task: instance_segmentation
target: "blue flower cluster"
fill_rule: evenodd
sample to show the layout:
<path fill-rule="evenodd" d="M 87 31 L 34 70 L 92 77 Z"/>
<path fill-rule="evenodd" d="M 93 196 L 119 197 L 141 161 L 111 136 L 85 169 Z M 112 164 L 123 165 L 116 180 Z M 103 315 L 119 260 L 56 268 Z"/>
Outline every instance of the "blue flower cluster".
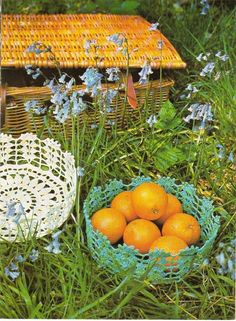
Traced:
<path fill-rule="evenodd" d="M 20 254 L 15 256 L 14 261 L 10 263 L 10 265 L 4 268 L 4 272 L 7 277 L 14 281 L 16 279 L 20 276 L 20 273 L 18 264 L 21 263 L 25 262 L 27 259 Z M 28 257 L 29 261 L 33 263 L 37 260 L 39 255 L 39 251 L 33 248 Z"/>
<path fill-rule="evenodd" d="M 147 120 L 147 122 L 149 126 L 149 127 L 153 127 L 154 124 L 157 123 L 157 119 L 156 115 L 151 115 Z"/>
<path fill-rule="evenodd" d="M 204 104 L 194 103 L 196 104 L 192 104 L 188 109 L 191 113 L 186 117 L 185 116 L 184 121 L 189 123 L 191 119 L 192 120 L 195 120 L 200 122 L 200 125 L 195 127 L 197 128 L 195 129 L 205 129 L 206 126 L 208 122 L 213 120 L 213 115 L 211 109 L 212 109 L 211 104 L 208 103 Z"/>
<path fill-rule="evenodd" d="M 59 237 L 62 232 L 61 230 L 57 231 L 56 233 L 52 234 L 52 239 L 53 239 L 51 243 L 46 247 L 44 248 L 50 253 L 58 254 L 61 253 L 60 246 Z"/>
<path fill-rule="evenodd" d="M 116 96 L 118 94 L 118 90 L 108 89 L 107 90 L 102 92 L 102 94 L 101 101 L 100 101 L 102 106 L 101 113 L 108 113 L 113 111 L 113 108 L 110 107 L 113 100 Z"/>
<path fill-rule="evenodd" d="M 209 77 L 212 75 L 214 70 L 215 70 L 216 64 L 218 64 L 217 60 L 216 62 L 211 61 L 209 62 L 208 60 L 211 55 L 211 53 L 209 52 L 205 54 L 201 53 L 195 58 L 200 62 L 205 61 L 207 62 L 205 66 L 203 68 L 200 73 L 200 76 L 204 77 L 208 76 Z M 226 54 L 222 54 L 221 51 L 218 51 L 214 56 L 218 58 L 218 60 L 225 62 L 229 59 L 229 56 Z M 215 74 L 214 79 L 217 80 L 218 80 L 220 76 L 220 72 L 219 71 Z"/>
<path fill-rule="evenodd" d="M 150 27 L 147 29 L 150 31 L 154 31 L 158 29 L 159 24 L 157 21 L 156 23 L 152 23 Z"/>
<path fill-rule="evenodd" d="M 234 155 L 232 150 L 228 155 L 228 158 L 227 155 L 225 152 L 225 146 L 224 146 L 221 144 L 217 144 L 216 146 L 218 150 L 218 154 L 217 155 L 220 160 L 224 160 L 223 159 L 225 160 L 227 157 L 227 161 L 230 162 L 234 162 Z"/>
<path fill-rule="evenodd" d="M 123 34 L 119 33 L 118 34 L 114 34 L 107 37 L 107 40 L 114 43 L 116 46 L 117 44 L 118 50 L 119 50 L 123 49 L 124 41 L 125 43 L 125 38 Z"/>
<path fill-rule="evenodd" d="M 35 42 L 29 46 L 26 50 L 26 52 L 31 53 L 37 54 L 38 55 L 42 53 L 51 52 L 51 46 L 47 46 L 41 42 Z"/>
<path fill-rule="evenodd" d="M 31 65 L 26 65 L 25 67 L 27 74 L 32 76 L 33 79 L 36 79 L 42 74 L 39 68 L 35 67 L 34 67 Z"/>
<path fill-rule="evenodd" d="M 42 105 L 39 101 L 35 100 L 30 100 L 32 101 L 27 101 L 24 105 L 26 111 L 28 112 L 32 112 L 37 115 L 41 115 L 45 113 L 46 113 L 47 109 L 47 108 Z"/>
<path fill-rule="evenodd" d="M 18 278 L 20 274 L 19 269 L 19 268 L 16 264 L 12 262 L 10 265 L 4 268 L 4 272 L 6 276 L 10 277 L 13 281 L 17 278 Z"/>
<path fill-rule="evenodd" d="M 96 46 L 97 43 L 96 40 L 86 40 L 84 44 L 84 47 L 86 55 L 89 55 L 90 51 L 92 46 Z"/>
<path fill-rule="evenodd" d="M 116 67 L 114 68 L 107 68 L 106 71 L 106 73 L 110 76 L 106 79 L 109 81 L 117 81 L 121 78 L 119 77 L 120 69 Z"/>
<path fill-rule="evenodd" d="M 148 80 L 149 75 L 153 73 L 153 72 L 149 63 L 149 62 L 146 61 L 142 67 L 142 70 L 138 73 L 140 77 L 139 82 L 141 84 L 145 84 L 149 81 Z"/>
<path fill-rule="evenodd" d="M 10 219 L 16 224 L 18 224 L 22 216 L 25 216 L 25 211 L 23 206 L 21 202 L 18 202 L 14 201 L 7 204 L 7 208 L 6 217 Z"/>
<path fill-rule="evenodd" d="M 85 92 L 87 93 L 91 93 L 91 97 L 93 97 L 97 95 L 98 94 L 98 90 L 102 88 L 101 83 L 101 81 L 103 77 L 104 76 L 100 73 L 98 71 L 96 68 L 87 68 L 84 74 L 81 76 L 80 77 L 83 81 L 83 82 L 86 86 Z"/>
<path fill-rule="evenodd" d="M 218 274 L 225 275 L 230 275 L 230 277 L 234 280 L 236 279 L 235 264 L 236 258 L 235 253 L 236 239 L 235 239 L 230 242 L 230 245 L 227 246 L 225 243 L 221 242 L 219 243 L 219 247 L 221 250 L 220 252 L 215 258 L 220 267 L 217 269 Z"/>
<path fill-rule="evenodd" d="M 202 9 L 200 14 L 202 15 L 206 15 L 210 7 L 209 2 L 208 4 L 208 0 L 201 0 L 200 3 L 202 5 Z"/>

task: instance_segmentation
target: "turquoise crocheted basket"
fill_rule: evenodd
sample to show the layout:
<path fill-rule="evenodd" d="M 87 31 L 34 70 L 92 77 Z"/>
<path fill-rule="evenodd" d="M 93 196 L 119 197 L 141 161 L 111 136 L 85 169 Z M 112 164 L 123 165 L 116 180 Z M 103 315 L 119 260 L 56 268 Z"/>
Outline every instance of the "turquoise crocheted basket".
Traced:
<path fill-rule="evenodd" d="M 138 177 L 132 180 L 130 184 L 125 184 L 121 181 L 115 180 L 110 181 L 104 188 L 98 187 L 93 188 L 85 201 L 83 210 L 85 215 L 86 225 L 87 243 L 93 257 L 101 267 L 105 268 L 112 273 L 117 275 L 124 276 L 131 272 L 135 278 L 141 279 L 146 279 L 153 283 L 169 283 L 173 281 L 180 281 L 186 273 L 201 266 L 204 260 L 208 255 L 212 247 L 220 225 L 219 217 L 214 215 L 214 208 L 211 201 L 205 198 L 201 198 L 197 196 L 195 187 L 187 183 L 177 184 L 175 180 L 168 177 L 159 179 L 154 181 L 164 187 L 167 192 L 175 195 L 182 203 L 184 212 L 193 215 L 198 221 L 201 226 L 201 239 L 197 246 L 190 246 L 189 248 L 182 250 L 178 256 L 177 265 L 166 267 L 166 259 L 170 254 L 157 250 L 149 254 L 141 254 L 134 248 L 121 243 L 117 245 L 111 245 L 107 238 L 99 232 L 94 230 L 91 224 L 91 216 L 98 210 L 104 207 L 109 207 L 112 199 L 120 192 L 124 190 L 131 190 L 145 181 L 152 181 L 152 179 L 147 177 Z"/>

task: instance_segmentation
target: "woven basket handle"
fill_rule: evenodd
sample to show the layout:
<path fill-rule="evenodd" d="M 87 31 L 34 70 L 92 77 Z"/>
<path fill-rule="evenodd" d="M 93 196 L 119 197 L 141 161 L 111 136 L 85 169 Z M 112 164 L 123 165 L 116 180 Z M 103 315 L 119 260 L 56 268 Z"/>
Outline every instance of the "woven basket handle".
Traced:
<path fill-rule="evenodd" d="M 3 127 L 5 123 L 6 106 L 6 87 L 2 86 L 0 86 L 0 128 L 4 128 Z"/>

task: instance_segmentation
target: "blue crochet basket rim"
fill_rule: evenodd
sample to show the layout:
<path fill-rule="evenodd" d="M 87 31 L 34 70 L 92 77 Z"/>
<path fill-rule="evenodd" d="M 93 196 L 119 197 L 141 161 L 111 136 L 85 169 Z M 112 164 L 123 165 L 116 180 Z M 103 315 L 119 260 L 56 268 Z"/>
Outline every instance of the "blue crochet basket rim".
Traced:
<path fill-rule="evenodd" d="M 84 203 L 83 211 L 85 216 L 86 226 L 87 242 L 93 258 L 97 261 L 98 265 L 106 269 L 113 274 L 127 274 L 127 270 L 132 270 L 134 277 L 139 279 L 144 277 L 155 283 L 169 283 L 173 281 L 180 281 L 188 272 L 198 268 L 207 256 L 212 247 L 218 232 L 220 225 L 220 220 L 218 216 L 214 215 L 215 210 L 212 201 L 204 197 L 198 197 L 196 189 L 193 185 L 186 182 L 177 185 L 175 178 L 164 177 L 154 180 L 149 177 L 137 177 L 132 179 L 130 183 L 126 184 L 119 180 L 109 180 L 104 187 L 98 186 L 91 189 Z M 198 220 L 201 227 L 201 246 L 193 245 L 181 251 L 178 256 L 177 266 L 175 265 L 166 268 L 166 259 L 172 254 L 157 250 L 147 254 L 142 254 L 131 246 L 125 244 L 111 245 L 108 239 L 102 233 L 93 230 L 90 217 L 99 209 L 105 207 L 109 207 L 112 198 L 120 192 L 124 190 L 131 190 L 140 184 L 146 181 L 152 181 L 157 183 L 164 187 L 167 192 L 176 195 L 182 203 L 184 212 L 194 215 Z"/>

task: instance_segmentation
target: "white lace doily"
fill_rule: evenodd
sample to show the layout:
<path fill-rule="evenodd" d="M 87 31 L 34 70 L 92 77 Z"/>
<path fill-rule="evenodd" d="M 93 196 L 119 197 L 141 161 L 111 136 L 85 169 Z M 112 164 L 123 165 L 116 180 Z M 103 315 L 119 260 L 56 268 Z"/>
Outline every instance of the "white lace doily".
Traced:
<path fill-rule="evenodd" d="M 70 213 L 75 199 L 76 189 L 76 172 L 74 158 L 70 153 L 62 151 L 59 143 L 50 139 L 40 140 L 32 133 L 22 134 L 17 140 L 10 135 L 0 134 L 0 240 L 4 239 L 10 241 L 21 239 L 33 234 L 37 237 L 41 237 L 51 232 L 65 221 Z M 20 213 L 8 210 L 14 202 L 19 208 L 19 203 L 24 211 Z"/>

